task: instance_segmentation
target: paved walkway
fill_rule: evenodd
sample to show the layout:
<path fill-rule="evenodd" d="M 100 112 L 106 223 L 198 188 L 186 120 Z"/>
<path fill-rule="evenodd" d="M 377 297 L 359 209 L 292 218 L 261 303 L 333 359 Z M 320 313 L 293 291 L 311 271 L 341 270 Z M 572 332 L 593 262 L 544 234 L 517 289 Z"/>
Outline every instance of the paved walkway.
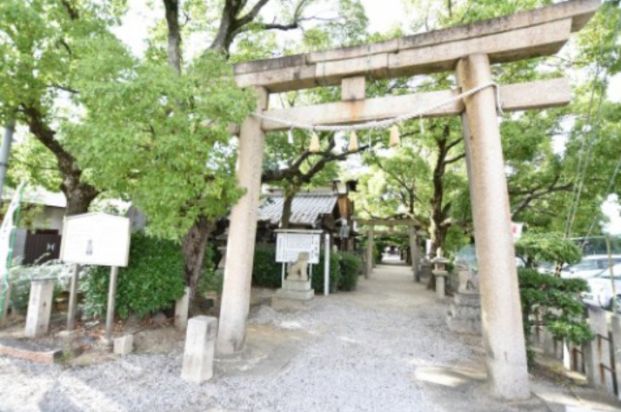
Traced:
<path fill-rule="evenodd" d="M 369 280 L 361 279 L 357 292 L 316 297 L 310 304 L 290 306 L 276 310 L 269 306 L 261 306 L 251 311 L 247 347 L 241 356 L 217 360 L 215 379 L 202 385 L 190 385 L 179 379 L 182 341 L 178 340 L 163 353 L 140 353 L 91 366 L 75 367 L 45 366 L 0 358 L 0 411 L 42 410 L 47 411 L 154 411 L 451 411 L 543 411 L 618 410 L 588 390 L 558 385 L 538 377 L 532 378 L 533 399 L 517 404 L 509 404 L 490 399 L 486 388 L 482 354 L 479 339 L 462 337 L 447 331 L 444 320 L 448 302 L 438 302 L 433 294 L 422 285 L 414 283 L 409 269 L 403 266 L 379 265 Z"/>

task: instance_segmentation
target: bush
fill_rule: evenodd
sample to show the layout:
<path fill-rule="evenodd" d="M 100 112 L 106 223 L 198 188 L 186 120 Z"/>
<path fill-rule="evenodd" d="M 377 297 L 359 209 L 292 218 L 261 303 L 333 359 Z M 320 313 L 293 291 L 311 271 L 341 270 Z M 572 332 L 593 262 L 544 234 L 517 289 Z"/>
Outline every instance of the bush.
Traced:
<path fill-rule="evenodd" d="M 170 308 L 176 300 L 184 294 L 185 282 L 183 275 L 184 265 L 180 246 L 172 241 L 153 238 L 142 234 L 133 234 L 131 241 L 129 267 L 119 269 L 115 309 L 119 317 L 126 318 L 132 313 L 142 317 L 151 313 Z M 82 285 L 85 296 L 85 312 L 87 316 L 101 316 L 105 313 L 106 307 L 110 267 L 95 267 Z"/>
<path fill-rule="evenodd" d="M 582 279 L 565 279 L 547 274 L 542 274 L 533 269 L 525 268 L 518 269 L 525 337 L 529 338 L 538 318 L 541 323 L 537 326 L 544 326 L 558 340 L 566 340 L 578 345 L 589 341 L 594 338 L 585 318 L 583 304 L 580 298 L 580 293 L 588 290 L 587 282 Z M 529 360 L 532 364 L 532 351 L 528 347 Z"/>
<path fill-rule="evenodd" d="M 281 263 L 277 263 L 276 260 L 275 245 L 265 245 L 256 244 L 253 265 L 252 282 L 253 286 L 271 288 L 277 288 L 281 287 Z"/>
<path fill-rule="evenodd" d="M 560 267 L 567 263 L 571 264 L 579 262 L 581 258 L 581 253 L 579 248 L 573 241 L 566 239 L 560 234 L 553 233 L 537 234 L 527 233 L 520 238 L 516 244 L 516 253 L 524 262 L 527 267 L 534 268 L 537 264 L 546 262 L 555 263 Z"/>
<path fill-rule="evenodd" d="M 340 252 L 338 255 L 340 259 L 340 269 L 341 273 L 340 280 L 338 287 L 339 290 L 348 291 L 352 291 L 356 289 L 359 275 L 360 276 L 362 268 L 362 259 L 357 255 L 350 252 Z"/>
<path fill-rule="evenodd" d="M 324 294 L 324 254 L 321 252 L 319 263 L 313 267 L 312 287 L 316 294 Z M 341 280 L 341 271 L 338 253 L 330 253 L 330 293 L 333 293 L 337 291 L 337 287 Z"/>

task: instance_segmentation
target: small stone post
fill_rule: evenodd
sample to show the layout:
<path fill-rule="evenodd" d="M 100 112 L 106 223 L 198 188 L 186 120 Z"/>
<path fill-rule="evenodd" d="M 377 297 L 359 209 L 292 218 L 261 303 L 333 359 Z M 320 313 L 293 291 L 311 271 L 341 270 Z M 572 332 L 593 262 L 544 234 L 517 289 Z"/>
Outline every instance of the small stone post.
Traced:
<path fill-rule="evenodd" d="M 450 261 L 442 256 L 442 252 L 441 249 L 438 249 L 437 256 L 432 262 L 434 263 L 434 269 L 431 273 L 435 276 L 436 282 L 436 294 L 438 298 L 443 299 L 446 295 L 446 280 L 448 273 L 446 269 L 446 264 Z"/>
<path fill-rule="evenodd" d="M 621 315 L 616 314 L 611 317 L 612 335 L 612 341 L 615 363 L 615 367 L 617 387 L 619 388 L 617 395 L 617 399 L 621 400 Z"/>
<path fill-rule="evenodd" d="M 48 332 L 52 306 L 54 283 L 54 279 L 32 279 L 31 284 L 30 295 L 29 300 L 25 330 L 25 337 L 35 338 L 44 335 Z"/>
<path fill-rule="evenodd" d="M 218 320 L 214 317 L 202 316 L 197 316 L 189 319 L 187 329 L 181 377 L 185 380 L 190 382 L 199 384 L 210 379 L 213 375 L 213 366 L 217 325 Z"/>
<path fill-rule="evenodd" d="M 177 329 L 183 330 L 187 327 L 188 319 L 189 308 L 190 296 L 190 287 L 185 287 L 184 293 L 181 298 L 176 301 L 175 307 L 175 311 L 174 324 Z"/>

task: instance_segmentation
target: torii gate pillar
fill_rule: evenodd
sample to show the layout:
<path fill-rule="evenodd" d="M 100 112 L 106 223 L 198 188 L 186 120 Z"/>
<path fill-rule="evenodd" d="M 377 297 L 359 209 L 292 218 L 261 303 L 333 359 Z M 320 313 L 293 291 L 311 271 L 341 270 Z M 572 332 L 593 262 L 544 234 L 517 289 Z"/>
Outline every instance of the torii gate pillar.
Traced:
<path fill-rule="evenodd" d="M 468 160 L 476 250 L 479 267 L 483 338 L 486 351 L 487 368 L 492 390 L 498 397 L 510 399 L 528 398 L 530 394 L 528 379 L 527 364 L 515 255 L 510 223 L 511 219 L 501 142 L 496 110 L 496 96 L 492 87 L 482 90 L 464 100 L 468 131 L 465 135 Z M 492 80 L 489 58 L 484 54 L 474 54 L 460 60 L 456 68 L 460 86 L 466 90 L 488 83 Z"/>
<path fill-rule="evenodd" d="M 237 175 L 240 186 L 247 191 L 233 207 L 231 211 L 229 233 L 227 243 L 223 289 L 217 341 L 217 349 L 219 354 L 232 354 L 242 350 L 245 341 L 246 322 L 249 309 L 252 272 L 255 244 L 255 238 L 260 197 L 261 178 L 265 136 L 261 126 L 261 121 L 249 115 L 242 124 L 239 136 Z M 268 102 L 268 92 L 262 88 L 257 88 L 257 111 L 266 110 Z"/>

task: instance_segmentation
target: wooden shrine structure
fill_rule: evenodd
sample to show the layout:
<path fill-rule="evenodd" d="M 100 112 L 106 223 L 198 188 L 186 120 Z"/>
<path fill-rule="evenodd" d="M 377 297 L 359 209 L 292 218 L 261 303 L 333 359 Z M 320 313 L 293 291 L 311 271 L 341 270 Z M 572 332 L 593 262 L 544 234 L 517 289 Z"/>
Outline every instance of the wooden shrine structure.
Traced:
<path fill-rule="evenodd" d="M 571 97 L 569 83 L 563 78 L 499 86 L 499 91 L 494 86 L 491 65 L 553 54 L 559 51 L 572 34 L 583 27 L 599 7 L 599 0 L 572 0 L 542 8 L 475 23 L 377 43 L 243 63 L 235 65 L 235 77 L 239 86 L 256 89 L 257 113 L 248 117 L 240 127 L 238 170 L 239 184 L 247 191 L 231 211 L 222 301 L 217 342 L 218 351 L 223 354 L 234 353 L 243 349 L 250 296 L 251 278 L 265 136 L 267 132 L 287 129 L 292 126 L 278 119 L 321 125 L 338 125 L 393 118 L 430 107 L 423 117 L 462 116 L 466 159 L 472 205 L 476 248 L 479 265 L 483 336 L 486 353 L 488 376 L 493 393 L 500 398 L 521 399 L 530 396 L 522 318 L 510 220 L 509 202 L 497 113 L 497 103 L 505 111 L 536 109 L 567 104 Z M 448 71 L 456 72 L 459 89 L 365 99 L 365 79 L 386 79 Z M 335 85 L 341 85 L 342 101 L 323 104 L 280 109 L 268 109 L 269 93 Z M 470 95 L 443 105 L 438 105 L 468 90 Z"/>

